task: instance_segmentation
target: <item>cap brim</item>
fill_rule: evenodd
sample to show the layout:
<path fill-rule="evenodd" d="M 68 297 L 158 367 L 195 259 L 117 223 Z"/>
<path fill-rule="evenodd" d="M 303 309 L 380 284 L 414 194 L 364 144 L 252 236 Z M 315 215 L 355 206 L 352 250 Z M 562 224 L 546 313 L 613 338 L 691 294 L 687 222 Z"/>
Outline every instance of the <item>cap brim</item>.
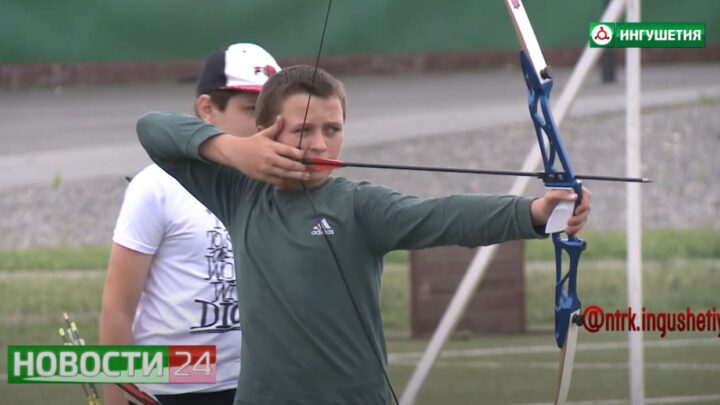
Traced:
<path fill-rule="evenodd" d="M 230 86 L 224 86 L 219 89 L 226 90 L 230 90 L 247 91 L 260 92 L 262 89 L 262 85 L 234 85 Z"/>

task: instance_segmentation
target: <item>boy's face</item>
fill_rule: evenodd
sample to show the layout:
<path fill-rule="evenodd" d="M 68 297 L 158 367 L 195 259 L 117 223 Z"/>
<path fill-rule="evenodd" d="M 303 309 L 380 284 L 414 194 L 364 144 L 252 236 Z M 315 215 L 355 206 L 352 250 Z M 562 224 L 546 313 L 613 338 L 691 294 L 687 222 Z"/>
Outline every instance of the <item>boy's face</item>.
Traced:
<path fill-rule="evenodd" d="M 211 112 L 207 115 L 206 122 L 217 127 L 221 130 L 230 134 L 244 137 L 249 136 L 254 134 L 256 129 L 254 114 L 258 93 L 240 93 L 229 98 L 228 103 L 224 111 L 220 111 L 215 105 L 211 103 Z"/>
<path fill-rule="evenodd" d="M 282 132 L 277 136 L 277 141 L 297 148 L 300 138 L 301 131 L 303 132 L 301 148 L 305 153 L 305 159 L 317 157 L 337 159 L 342 146 L 344 135 L 344 127 L 343 110 L 340 100 L 334 96 L 328 98 L 312 97 L 308 109 L 308 94 L 295 94 L 287 98 L 283 104 L 280 113 L 284 120 L 284 126 Z M 314 188 L 325 182 L 330 175 L 330 171 L 314 171 L 305 183 L 308 188 Z M 308 117 L 305 119 L 306 108 Z M 303 130 L 303 122 L 306 122 Z"/>

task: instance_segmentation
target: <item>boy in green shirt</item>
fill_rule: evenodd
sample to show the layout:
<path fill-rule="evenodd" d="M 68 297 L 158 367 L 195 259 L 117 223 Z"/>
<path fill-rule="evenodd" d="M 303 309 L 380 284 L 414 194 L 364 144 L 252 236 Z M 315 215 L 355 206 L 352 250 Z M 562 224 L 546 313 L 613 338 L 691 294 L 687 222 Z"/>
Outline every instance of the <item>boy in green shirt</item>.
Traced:
<path fill-rule="evenodd" d="M 443 245 L 482 246 L 510 240 L 543 237 L 542 227 L 559 201 L 576 199 L 574 193 L 551 189 L 540 200 L 511 196 L 453 195 L 442 198 L 427 199 L 401 194 L 380 186 L 330 176 L 328 171 L 308 171 L 298 160 L 316 157 L 336 159 L 342 146 L 345 115 L 345 94 L 342 84 L 324 71 L 308 66 L 292 66 L 272 76 L 264 86 L 255 109 L 259 133 L 249 138 L 232 137 L 192 116 L 151 112 L 140 119 L 137 128 L 140 140 L 153 161 L 177 179 L 227 226 L 233 242 L 237 272 L 243 352 L 236 404 L 390 404 L 389 388 L 384 378 L 386 355 L 380 308 L 380 291 L 383 257 L 390 250 L 422 248 Z M 567 232 L 576 234 L 588 219 L 590 194 L 588 190 L 568 225 Z M 274 184 L 256 180 L 248 162 L 266 164 L 265 172 L 275 172 Z"/>

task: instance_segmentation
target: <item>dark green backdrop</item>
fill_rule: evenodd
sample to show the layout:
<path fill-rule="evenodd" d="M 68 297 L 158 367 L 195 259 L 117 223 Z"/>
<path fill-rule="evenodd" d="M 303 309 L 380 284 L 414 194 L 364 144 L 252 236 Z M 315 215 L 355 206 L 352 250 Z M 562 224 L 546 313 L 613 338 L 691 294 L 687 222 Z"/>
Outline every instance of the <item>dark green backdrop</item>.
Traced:
<path fill-rule="evenodd" d="M 136 61 L 151 60 L 202 59 L 209 51 L 227 43 L 242 41 L 258 42 L 280 58 L 312 55 L 316 51 L 327 0 L 0 0 L 0 62 Z M 432 52 L 441 50 L 458 51 L 493 48 L 508 49 L 517 47 L 508 16 L 500 0 L 335 0 L 326 37 L 325 54 Z M 526 0 L 525 4 L 542 46 L 546 47 L 583 45 L 586 40 L 588 22 L 597 20 L 603 8 L 603 0 Z M 720 0 L 643 0 L 643 19 L 647 21 L 697 21 L 706 23 L 707 43 L 720 42 Z"/>

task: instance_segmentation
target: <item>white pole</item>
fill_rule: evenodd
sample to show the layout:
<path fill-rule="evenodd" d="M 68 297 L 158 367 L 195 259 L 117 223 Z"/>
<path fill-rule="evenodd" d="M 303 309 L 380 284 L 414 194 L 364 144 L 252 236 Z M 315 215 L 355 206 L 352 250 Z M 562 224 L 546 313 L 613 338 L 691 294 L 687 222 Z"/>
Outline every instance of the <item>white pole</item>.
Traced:
<path fill-rule="evenodd" d="M 497 244 L 479 249 L 455 292 L 418 365 L 414 371 L 400 399 L 400 405 L 413 405 L 422 386 L 444 345 L 457 325 L 482 278 L 497 249 Z M 601 48 L 590 48 L 586 46 L 573 70 L 571 76 L 554 109 L 554 116 L 557 126 L 561 124 L 570 106 L 575 99 L 582 83 L 598 60 L 600 55 Z M 612 0 L 599 21 L 616 22 L 622 14 L 625 6 L 625 0 Z M 527 155 L 521 171 L 536 171 L 541 163 L 540 149 L 534 145 Z M 530 178 L 521 177 L 514 182 L 509 194 L 516 195 L 523 194 L 527 188 Z"/>
<path fill-rule="evenodd" d="M 626 53 L 626 97 L 627 101 L 626 118 L 626 176 L 640 176 L 641 168 L 641 141 L 640 70 L 641 54 L 639 48 L 627 48 Z M 627 267 L 628 303 L 634 313 L 640 314 L 642 309 L 642 239 L 641 188 L 639 184 L 627 183 Z M 639 330 L 635 332 L 629 331 L 629 376 L 630 398 L 632 405 L 644 405 L 644 373 L 643 332 Z M 641 0 L 628 0 L 626 18 L 628 22 L 639 22 L 641 18 Z M 635 326 L 640 327 L 639 316 Z"/>

